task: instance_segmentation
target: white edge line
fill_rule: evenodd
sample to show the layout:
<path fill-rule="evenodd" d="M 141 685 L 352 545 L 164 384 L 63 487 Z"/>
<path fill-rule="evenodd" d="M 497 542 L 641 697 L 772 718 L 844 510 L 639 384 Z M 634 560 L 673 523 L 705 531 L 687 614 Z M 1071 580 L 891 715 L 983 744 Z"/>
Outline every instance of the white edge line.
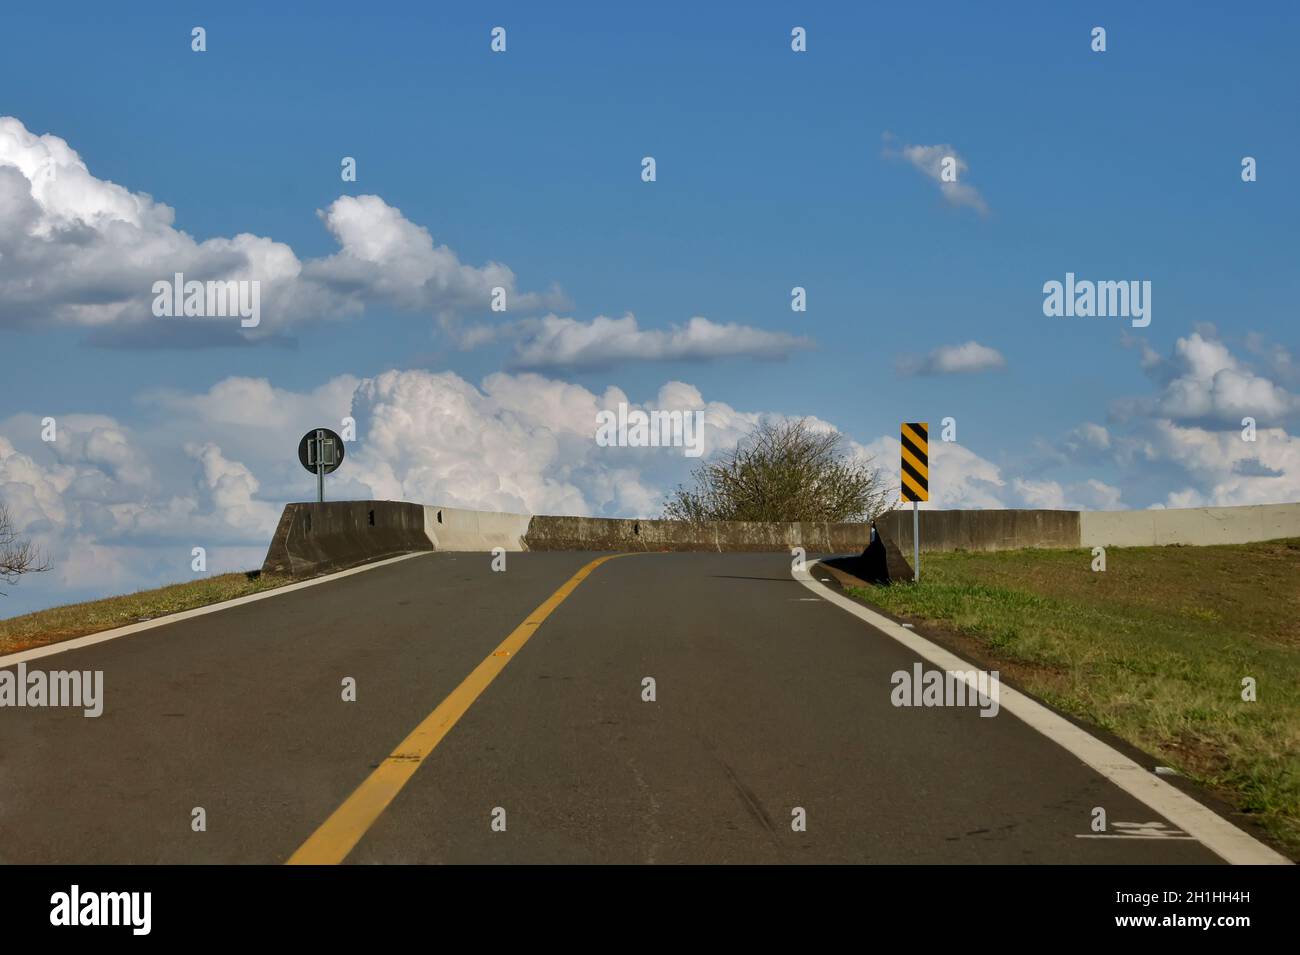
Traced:
<path fill-rule="evenodd" d="M 1231 864 L 1291 864 L 1290 860 L 1261 842 L 1113 748 L 1031 698 L 1007 686 L 1000 685 L 1000 706 L 1077 758 Z M 966 671 L 979 669 L 947 650 L 858 603 L 820 584 L 806 571 L 792 567 L 792 575 L 806 587 L 900 643 L 943 670 Z M 808 557 L 806 567 L 817 562 Z"/>
<path fill-rule="evenodd" d="M 89 646 L 148 630 L 314 586 L 383 566 L 432 553 L 432 551 L 420 551 L 361 565 L 357 567 L 256 593 L 118 628 L 66 640 L 6 655 L 0 657 L 0 668 Z"/>
<path fill-rule="evenodd" d="M 1150 841 L 1198 841 L 1189 835 L 1152 835 L 1148 836 L 1115 834 L 1076 834 L 1074 838 L 1087 839 L 1145 840 Z"/>

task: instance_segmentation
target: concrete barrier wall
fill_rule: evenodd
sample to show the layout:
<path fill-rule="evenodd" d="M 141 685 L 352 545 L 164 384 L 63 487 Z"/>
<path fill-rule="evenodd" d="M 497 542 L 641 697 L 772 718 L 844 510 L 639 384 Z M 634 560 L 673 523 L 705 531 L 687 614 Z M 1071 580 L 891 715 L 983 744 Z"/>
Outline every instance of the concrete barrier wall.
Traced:
<path fill-rule="evenodd" d="M 859 553 L 869 541 L 869 526 L 862 524 L 724 522 L 689 523 L 670 521 L 551 516 L 538 515 L 531 519 L 524 542 L 528 550 L 651 550 L 787 552 L 793 547 L 802 546 L 810 553 Z"/>
<path fill-rule="evenodd" d="M 985 551 L 1025 548 L 1074 548 L 1080 546 L 1080 513 L 1076 511 L 1015 509 L 983 510 L 941 510 L 921 509 L 920 514 L 921 552 L 964 550 Z M 877 519 L 877 525 L 891 537 L 909 559 L 913 551 L 913 515 L 911 509 L 901 509 L 888 512 Z"/>
<path fill-rule="evenodd" d="M 287 504 L 263 566 L 264 572 L 303 575 L 334 570 L 413 551 L 570 550 L 605 551 L 656 550 L 778 552 L 802 545 L 810 555 L 859 554 L 869 541 L 869 527 L 865 524 L 720 522 L 693 524 L 669 521 L 511 514 L 383 501 Z M 921 549 L 927 552 L 960 550 L 985 551 L 1036 547 L 1049 548 L 1229 544 L 1300 536 L 1300 504 L 1101 512 L 1041 510 L 921 510 Z M 876 525 L 909 559 L 912 551 L 912 511 L 901 509 L 882 514 Z"/>
<path fill-rule="evenodd" d="M 1236 544 L 1300 536 L 1300 504 L 1272 504 L 1252 506 L 1160 509 L 1137 511 L 1080 512 L 1080 546 L 1140 546 Z"/>
<path fill-rule="evenodd" d="M 347 501 L 337 502 L 288 504 L 282 515 L 262 568 L 262 572 L 303 576 L 341 569 L 414 551 L 432 550 L 433 546 L 425 531 L 425 508 L 415 504 L 386 501 Z"/>
<path fill-rule="evenodd" d="M 571 550 L 604 551 L 651 550 L 784 552 L 801 545 L 810 554 L 857 554 L 870 541 L 867 524 L 721 522 L 694 525 L 671 521 L 523 515 L 381 501 L 287 504 L 263 565 L 263 572 L 302 576 L 336 570 L 413 551 L 487 552 L 499 547 L 514 552 L 525 550 Z"/>
<path fill-rule="evenodd" d="M 1117 511 L 999 510 L 920 510 L 922 551 L 980 550 L 984 551 L 1034 547 L 1065 548 L 1104 546 L 1140 546 L 1237 544 L 1300 536 L 1300 503 L 1285 504 Z M 912 552 L 912 510 L 899 508 L 884 515 L 877 521 L 907 556 Z"/>
<path fill-rule="evenodd" d="M 525 550 L 524 538 L 528 531 L 531 516 L 497 512 L 487 512 L 435 506 L 424 506 L 424 530 L 434 550 L 443 551 L 490 551 L 499 547 L 511 552 Z"/>

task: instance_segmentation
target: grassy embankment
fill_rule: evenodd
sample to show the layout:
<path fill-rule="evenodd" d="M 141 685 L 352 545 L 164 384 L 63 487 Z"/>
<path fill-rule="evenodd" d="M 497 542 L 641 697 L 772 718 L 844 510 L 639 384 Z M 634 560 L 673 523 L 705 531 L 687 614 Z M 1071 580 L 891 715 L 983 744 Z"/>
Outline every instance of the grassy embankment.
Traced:
<path fill-rule="evenodd" d="M 96 632 L 115 628 L 271 589 L 294 582 L 292 578 L 260 575 L 253 578 L 244 573 L 230 573 L 131 594 L 53 608 L 0 621 L 0 655 L 40 646 Z"/>
<path fill-rule="evenodd" d="M 979 662 L 1059 709 L 1112 732 L 1254 816 L 1293 855 L 1300 854 L 1300 538 L 1248 545 L 1203 547 L 1108 548 L 1106 572 L 1091 572 L 1091 552 L 1034 550 L 923 555 L 921 583 L 851 590 L 859 598 L 924 627 L 928 624 Z M 1242 701 L 1244 677 L 1257 681 L 1257 702 Z"/>

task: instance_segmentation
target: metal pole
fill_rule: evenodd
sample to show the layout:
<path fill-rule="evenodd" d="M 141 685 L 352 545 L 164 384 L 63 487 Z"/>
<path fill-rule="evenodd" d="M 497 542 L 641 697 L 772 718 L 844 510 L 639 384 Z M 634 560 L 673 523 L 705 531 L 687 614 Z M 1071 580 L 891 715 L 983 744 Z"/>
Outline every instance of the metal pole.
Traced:
<path fill-rule="evenodd" d="M 913 501 L 914 521 L 913 535 L 914 551 L 914 582 L 919 582 L 920 572 L 919 547 L 919 501 Z"/>
<path fill-rule="evenodd" d="M 318 486 L 318 503 L 323 503 L 324 485 L 324 474 L 325 474 L 323 457 L 324 437 L 324 431 L 318 429 L 316 433 L 316 455 Z"/>

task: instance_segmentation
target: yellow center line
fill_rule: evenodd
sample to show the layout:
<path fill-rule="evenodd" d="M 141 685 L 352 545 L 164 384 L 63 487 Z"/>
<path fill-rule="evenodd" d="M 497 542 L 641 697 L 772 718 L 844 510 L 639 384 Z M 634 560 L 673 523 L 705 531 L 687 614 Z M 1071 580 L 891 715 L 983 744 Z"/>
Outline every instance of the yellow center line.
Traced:
<path fill-rule="evenodd" d="M 337 864 L 343 861 L 450 730 L 554 610 L 600 565 L 625 554 L 614 554 L 598 558 L 585 565 L 540 605 L 433 710 L 290 857 L 287 864 Z"/>

